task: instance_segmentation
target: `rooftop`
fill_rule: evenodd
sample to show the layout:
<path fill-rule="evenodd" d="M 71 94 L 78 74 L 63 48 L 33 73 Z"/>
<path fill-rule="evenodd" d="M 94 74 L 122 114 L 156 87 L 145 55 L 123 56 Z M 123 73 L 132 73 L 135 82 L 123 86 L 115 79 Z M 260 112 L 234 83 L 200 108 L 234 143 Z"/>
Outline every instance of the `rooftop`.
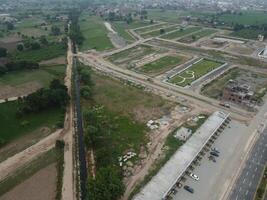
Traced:
<path fill-rule="evenodd" d="M 229 115 L 222 112 L 216 111 L 209 117 L 206 121 L 188 140 L 184 145 L 179 148 L 176 152 L 170 159 L 150 181 L 134 198 L 134 200 L 146 200 L 151 199 L 156 200 L 160 200 L 164 198 L 178 180 L 184 173 L 208 141 L 216 131 L 222 124 L 227 118 Z"/>

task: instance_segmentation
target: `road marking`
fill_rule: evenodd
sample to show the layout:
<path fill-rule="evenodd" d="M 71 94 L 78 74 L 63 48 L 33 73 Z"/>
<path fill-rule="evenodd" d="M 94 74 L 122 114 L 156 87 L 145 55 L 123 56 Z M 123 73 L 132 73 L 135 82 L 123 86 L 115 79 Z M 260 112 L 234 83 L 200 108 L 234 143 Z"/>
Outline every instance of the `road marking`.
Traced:
<path fill-rule="evenodd" d="M 246 194 L 245 195 L 249 194 L 248 193 L 248 190 L 246 190 Z"/>
<path fill-rule="evenodd" d="M 257 170 L 257 166 L 254 171 L 256 172 Z"/>
<path fill-rule="evenodd" d="M 243 183 L 245 183 L 246 179 L 244 177 Z"/>
<path fill-rule="evenodd" d="M 252 182 L 250 182 L 249 184 L 249 188 L 251 186 Z"/>
<path fill-rule="evenodd" d="M 248 173 L 248 171 L 246 174 L 247 177 Z"/>
<path fill-rule="evenodd" d="M 249 168 L 250 170 L 251 166 L 250 164 L 248 168 Z"/>
<path fill-rule="evenodd" d="M 238 200 L 238 194 L 236 197 L 236 200 Z"/>
<path fill-rule="evenodd" d="M 242 188 L 241 186 L 239 189 L 239 192 L 241 192 Z"/>
<path fill-rule="evenodd" d="M 262 152 L 263 154 L 265 151 L 265 149 L 263 149 Z"/>
<path fill-rule="evenodd" d="M 255 175 L 253 173 L 252 177 L 253 179 Z"/>

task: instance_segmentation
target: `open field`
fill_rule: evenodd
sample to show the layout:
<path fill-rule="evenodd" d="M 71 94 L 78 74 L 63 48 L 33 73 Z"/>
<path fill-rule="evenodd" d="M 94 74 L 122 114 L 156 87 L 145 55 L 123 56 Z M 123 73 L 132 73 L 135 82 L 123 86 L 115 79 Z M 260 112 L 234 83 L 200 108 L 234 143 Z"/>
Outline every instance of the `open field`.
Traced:
<path fill-rule="evenodd" d="M 161 34 L 160 30 L 161 29 L 149 32 L 142 34 L 140 35 L 144 38 L 148 38 L 151 37 L 160 36 Z M 180 28 L 179 27 L 178 25 L 173 26 L 173 25 L 165 28 L 163 28 L 164 32 L 165 33 L 161 33 L 163 34 L 167 33 L 171 31 L 173 31 Z"/>
<path fill-rule="evenodd" d="M 37 50 L 27 50 L 20 52 L 17 51 L 14 55 L 12 55 L 15 59 L 20 60 L 26 60 L 36 62 L 38 62 L 55 58 L 66 54 L 66 49 L 60 44 L 52 44 Z"/>
<path fill-rule="evenodd" d="M 178 23 L 180 23 L 179 15 L 179 11 L 173 10 L 169 10 L 153 9 L 149 9 L 147 10 L 148 12 L 148 19 L 159 20 L 171 22 Z"/>
<path fill-rule="evenodd" d="M 112 22 L 112 25 L 115 31 L 122 37 L 127 41 L 130 42 L 134 41 L 134 39 L 127 31 L 127 30 L 141 27 L 146 26 L 151 24 L 147 21 L 144 21 L 134 20 L 132 23 L 128 24 L 124 21 L 116 21 Z"/>
<path fill-rule="evenodd" d="M 174 39 L 187 35 L 200 30 L 203 28 L 200 27 L 189 27 L 187 28 L 178 30 L 174 32 L 167 34 L 163 35 L 162 38 L 167 39 Z"/>
<path fill-rule="evenodd" d="M 65 66 L 63 65 L 57 65 L 55 66 L 41 66 L 40 69 L 34 70 L 29 70 L 17 71 L 11 72 L 7 74 L 0 77 L 0 99 L 17 96 L 20 96 L 31 93 L 38 89 L 42 87 L 48 87 L 51 81 L 56 78 L 62 80 L 63 80 L 65 72 Z"/>
<path fill-rule="evenodd" d="M 212 29 L 205 29 L 196 33 L 194 33 L 191 35 L 183 38 L 179 40 L 180 42 L 189 43 L 195 42 L 204 37 L 208 36 L 217 32 L 216 30 Z"/>
<path fill-rule="evenodd" d="M 55 125 L 59 122 L 63 122 L 62 121 L 64 117 L 64 112 L 61 108 L 50 110 L 44 111 L 37 114 L 27 114 L 26 116 L 20 117 L 17 116 L 17 111 L 18 105 L 17 101 L 12 102 L 4 103 L 0 104 L 0 115 L 1 119 L 0 124 L 0 130 L 1 134 L 0 138 L 7 142 L 7 143 L 12 141 L 13 140 L 23 136 L 36 130 L 42 128 L 55 129 Z"/>
<path fill-rule="evenodd" d="M 250 85 L 251 89 L 256 92 L 256 96 L 260 98 L 264 95 L 267 87 L 267 75 L 258 73 L 251 71 L 243 69 L 237 68 L 232 68 L 222 75 L 216 79 L 212 81 L 203 87 L 201 91 L 202 94 L 207 96 L 211 98 L 220 99 L 220 98 L 222 94 L 222 88 L 227 84 L 229 80 L 237 80 L 238 82 Z"/>
<path fill-rule="evenodd" d="M 259 34 L 264 34 L 264 32 L 260 30 L 248 29 L 243 29 L 241 30 L 232 32 L 230 35 L 235 37 L 239 37 L 247 39 L 252 39 L 256 40 L 257 39 Z"/>
<path fill-rule="evenodd" d="M 186 58 L 181 56 L 175 55 L 171 55 L 169 56 L 165 56 L 159 59 L 144 65 L 139 68 L 138 69 L 138 70 L 147 74 L 159 74 L 169 70 L 176 66 L 177 66 L 185 62 Z"/>
<path fill-rule="evenodd" d="M 238 14 L 224 14 L 219 16 L 218 20 L 227 24 L 231 25 L 232 23 L 234 24 L 236 23 L 246 25 L 260 25 L 266 23 L 267 19 L 267 16 L 265 12 L 263 11 L 241 11 L 242 14 L 236 13 Z"/>
<path fill-rule="evenodd" d="M 145 45 L 139 45 L 126 50 L 125 50 L 108 57 L 107 59 L 115 64 L 125 67 L 131 67 L 134 63 L 135 62 L 139 61 L 146 56 L 157 52 L 161 50 L 155 49 L 153 47 Z"/>
<path fill-rule="evenodd" d="M 208 73 L 221 66 L 223 63 L 210 60 L 206 59 L 204 59 L 200 61 L 191 65 L 190 67 L 180 72 L 174 76 L 169 79 L 168 82 L 184 87 L 191 84 L 191 83 Z"/>
<path fill-rule="evenodd" d="M 95 49 L 98 51 L 106 50 L 114 48 L 108 36 L 108 31 L 105 26 L 103 20 L 99 17 L 83 14 L 80 18 L 80 22 L 79 22 L 81 29 L 81 31 L 85 39 L 80 47 L 80 51 L 85 51 L 91 49 Z"/>

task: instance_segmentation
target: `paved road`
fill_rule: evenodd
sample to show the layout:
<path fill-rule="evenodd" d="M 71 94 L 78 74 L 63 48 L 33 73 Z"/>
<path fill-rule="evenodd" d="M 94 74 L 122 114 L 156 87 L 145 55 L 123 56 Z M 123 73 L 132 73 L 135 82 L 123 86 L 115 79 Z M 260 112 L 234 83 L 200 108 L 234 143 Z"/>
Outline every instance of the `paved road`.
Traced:
<path fill-rule="evenodd" d="M 259 183 L 264 167 L 267 161 L 267 128 L 265 128 L 263 132 L 260 136 L 253 148 L 249 157 L 240 176 L 237 181 L 231 195 L 229 199 L 232 200 L 249 200 L 253 199 L 253 197 L 256 191 L 258 183 Z"/>

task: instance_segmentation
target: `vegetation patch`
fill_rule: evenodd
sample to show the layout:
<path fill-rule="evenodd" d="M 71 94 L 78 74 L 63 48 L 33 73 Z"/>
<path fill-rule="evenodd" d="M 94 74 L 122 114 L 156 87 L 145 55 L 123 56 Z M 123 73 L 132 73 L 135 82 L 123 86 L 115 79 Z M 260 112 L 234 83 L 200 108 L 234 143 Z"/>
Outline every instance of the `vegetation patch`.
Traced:
<path fill-rule="evenodd" d="M 256 196 L 255 196 L 254 200 L 262 200 L 264 199 L 264 195 L 267 189 L 267 165 L 264 170 L 263 174 L 261 178 L 261 180 L 259 184 L 256 192 Z"/>
<path fill-rule="evenodd" d="M 157 74 L 162 73 L 171 69 L 176 66 L 177 66 L 183 62 L 184 62 L 185 58 L 180 56 L 167 56 L 163 57 L 150 63 L 146 64 L 138 69 L 142 72 L 150 74 Z"/>
<path fill-rule="evenodd" d="M 190 67 L 180 72 L 176 75 L 168 80 L 168 82 L 184 87 L 189 85 L 194 81 L 198 79 L 206 74 L 223 65 L 223 63 L 211 60 L 205 59 L 191 65 Z"/>
<path fill-rule="evenodd" d="M 189 34 L 193 33 L 202 29 L 201 27 L 190 27 L 188 28 L 180 28 L 179 30 L 169 33 L 166 34 L 162 36 L 161 37 L 165 39 L 175 39 Z"/>
<path fill-rule="evenodd" d="M 179 40 L 180 42 L 189 43 L 195 42 L 204 37 L 208 36 L 217 32 L 216 30 L 212 29 L 205 29 L 196 33 L 194 33 L 191 35 L 183 38 Z"/>

